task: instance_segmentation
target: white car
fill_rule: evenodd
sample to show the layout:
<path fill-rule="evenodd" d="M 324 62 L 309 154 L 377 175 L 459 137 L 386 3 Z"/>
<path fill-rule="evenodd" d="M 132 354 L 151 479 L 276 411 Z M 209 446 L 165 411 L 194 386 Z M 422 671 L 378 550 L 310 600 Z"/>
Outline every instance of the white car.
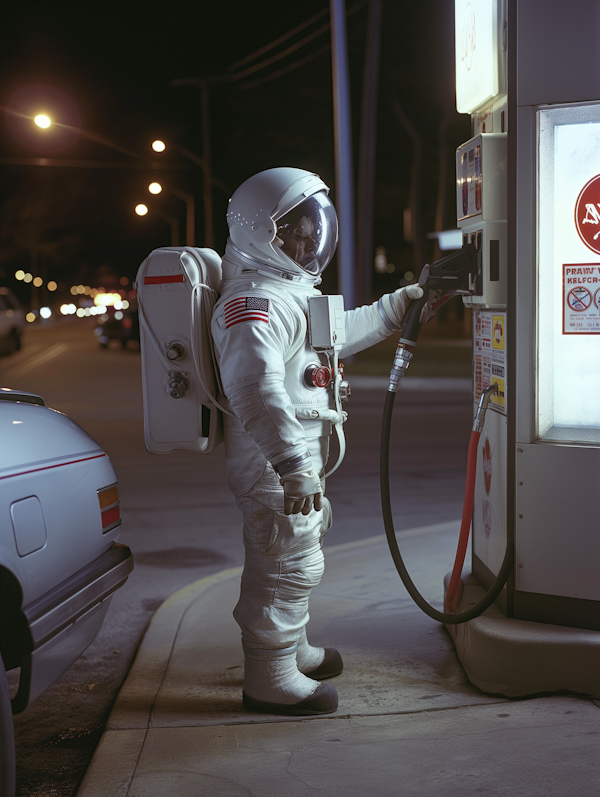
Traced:
<path fill-rule="evenodd" d="M 14 294 L 7 287 L 0 287 L 0 354 L 11 354 L 20 349 L 21 343 L 21 337 L 25 321 L 25 316 L 20 304 Z"/>
<path fill-rule="evenodd" d="M 40 396 L 0 387 L 0 656 L 0 795 L 12 797 L 14 790 L 14 745 L 11 714 L 21 712 L 46 689 L 84 652 L 97 636 L 114 592 L 125 583 L 134 564 L 130 548 L 117 543 L 121 525 L 117 478 L 107 455 L 91 437 L 66 415 L 46 407 Z M 21 667 L 19 687 L 11 705 L 4 671 Z"/>

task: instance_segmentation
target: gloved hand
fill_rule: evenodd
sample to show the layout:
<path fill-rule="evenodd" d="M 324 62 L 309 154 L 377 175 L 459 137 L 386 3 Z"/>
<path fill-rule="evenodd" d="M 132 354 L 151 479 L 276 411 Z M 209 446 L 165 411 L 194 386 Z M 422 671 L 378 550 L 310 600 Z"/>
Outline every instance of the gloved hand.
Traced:
<path fill-rule="evenodd" d="M 279 478 L 284 489 L 284 515 L 296 514 L 300 512 L 304 515 L 308 515 L 313 506 L 316 511 L 321 511 L 323 502 L 323 495 L 321 489 L 321 481 L 311 468 L 307 470 L 294 471 Z"/>
<path fill-rule="evenodd" d="M 399 327 L 401 326 L 407 309 L 411 301 L 419 299 L 423 296 L 423 289 L 415 284 L 411 284 L 397 290 L 393 293 L 389 295 L 391 306 L 398 320 Z M 433 309 L 428 302 L 423 308 L 420 319 L 421 324 L 427 323 L 433 316 Z"/>

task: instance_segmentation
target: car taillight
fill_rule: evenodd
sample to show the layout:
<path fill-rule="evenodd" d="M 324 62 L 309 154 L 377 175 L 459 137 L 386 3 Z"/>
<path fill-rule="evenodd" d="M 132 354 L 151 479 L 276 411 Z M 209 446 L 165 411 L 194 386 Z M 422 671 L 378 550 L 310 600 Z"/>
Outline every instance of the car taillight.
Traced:
<path fill-rule="evenodd" d="M 117 485 L 113 484 L 98 491 L 98 496 L 102 520 L 102 532 L 106 533 L 114 529 L 121 524 L 120 513 L 120 507 L 118 489 Z"/>

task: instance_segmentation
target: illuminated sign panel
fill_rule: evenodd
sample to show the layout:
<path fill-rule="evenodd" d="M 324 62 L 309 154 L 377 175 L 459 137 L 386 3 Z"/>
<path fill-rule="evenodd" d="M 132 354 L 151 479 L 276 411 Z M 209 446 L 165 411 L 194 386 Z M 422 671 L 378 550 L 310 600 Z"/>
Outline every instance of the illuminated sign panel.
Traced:
<path fill-rule="evenodd" d="M 538 434 L 541 439 L 600 443 L 600 260 L 600 104 L 539 110 L 538 115 L 539 137 L 538 186 L 538 375 L 537 382 Z"/>
<path fill-rule="evenodd" d="M 499 88 L 498 72 L 499 68 L 498 49 L 497 0 L 455 0 L 455 51 L 457 110 L 461 113 L 472 113 L 498 94 Z"/>

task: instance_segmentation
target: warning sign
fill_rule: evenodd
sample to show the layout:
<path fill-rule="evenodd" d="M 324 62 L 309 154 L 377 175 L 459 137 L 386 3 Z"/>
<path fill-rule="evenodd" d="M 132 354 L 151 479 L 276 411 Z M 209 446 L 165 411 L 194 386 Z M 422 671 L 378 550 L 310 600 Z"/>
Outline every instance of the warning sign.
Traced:
<path fill-rule="evenodd" d="M 583 187 L 576 202 L 575 211 L 575 222 L 579 236 L 586 246 L 593 251 L 600 254 L 600 175 L 596 175 Z"/>
<path fill-rule="evenodd" d="M 491 395 L 489 407 L 506 415 L 506 314 L 477 311 L 474 317 L 474 379 L 475 399 L 479 401 L 482 391 L 494 384 L 498 385 L 498 393 Z"/>
<path fill-rule="evenodd" d="M 600 334 L 600 264 L 591 264 L 563 264 L 563 334 Z"/>

